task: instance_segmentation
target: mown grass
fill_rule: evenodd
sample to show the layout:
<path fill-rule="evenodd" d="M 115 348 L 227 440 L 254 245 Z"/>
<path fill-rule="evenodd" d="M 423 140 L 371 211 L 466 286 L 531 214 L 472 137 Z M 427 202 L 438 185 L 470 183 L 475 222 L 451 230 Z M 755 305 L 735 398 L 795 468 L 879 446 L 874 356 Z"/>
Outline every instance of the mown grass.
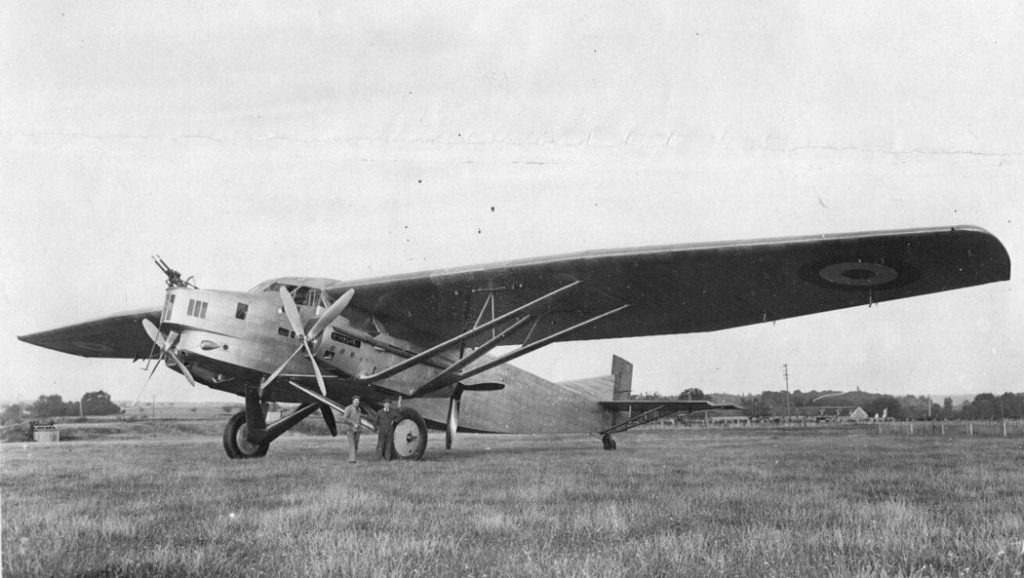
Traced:
<path fill-rule="evenodd" d="M 433 435 L 426 459 L 417 463 L 346 463 L 344 441 L 293 436 L 277 441 L 265 460 L 229 461 L 214 438 L 4 445 L 2 451 L 3 576 L 627 576 L 1020 576 L 1024 569 L 1024 456 L 1019 439 L 882 438 L 863 432 L 781 431 L 717 432 L 673 430 L 619 435 L 619 451 L 603 452 L 598 440 L 584 436 L 460 436 L 454 453 L 442 451 L 443 435 Z"/>

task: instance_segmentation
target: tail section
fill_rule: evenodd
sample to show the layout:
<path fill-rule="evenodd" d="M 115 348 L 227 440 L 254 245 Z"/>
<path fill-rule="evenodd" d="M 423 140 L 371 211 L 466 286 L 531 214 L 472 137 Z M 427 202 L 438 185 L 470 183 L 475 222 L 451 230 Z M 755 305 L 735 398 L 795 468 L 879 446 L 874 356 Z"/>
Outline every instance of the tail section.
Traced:
<path fill-rule="evenodd" d="M 599 401 L 616 400 L 630 400 L 633 364 L 620 357 L 613 355 L 611 374 L 607 374 L 597 377 L 558 382 L 557 385 L 574 392 Z"/>
<path fill-rule="evenodd" d="M 630 400 L 631 391 L 633 364 L 613 354 L 612 367 L 612 374 L 614 382 L 612 396 L 612 400 Z"/>
<path fill-rule="evenodd" d="M 481 377 L 483 383 L 503 383 L 508 385 L 501 389 L 479 392 L 468 389 L 462 397 L 458 430 L 485 433 L 581 433 L 602 431 L 613 425 L 613 417 L 617 410 L 603 405 L 609 403 L 629 403 L 633 364 L 614 356 L 611 371 L 600 376 L 561 382 L 552 382 L 506 363 L 489 371 Z M 403 400 L 402 407 L 413 407 L 433 426 L 443 426 L 448 420 L 449 399 L 442 397 L 422 397 Z"/>

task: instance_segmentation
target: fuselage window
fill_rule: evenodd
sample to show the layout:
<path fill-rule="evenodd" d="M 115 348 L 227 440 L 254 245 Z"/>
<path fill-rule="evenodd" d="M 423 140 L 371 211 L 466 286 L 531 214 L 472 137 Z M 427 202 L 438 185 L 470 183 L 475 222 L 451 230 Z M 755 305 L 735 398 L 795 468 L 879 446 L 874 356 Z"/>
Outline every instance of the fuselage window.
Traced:
<path fill-rule="evenodd" d="M 169 320 L 172 312 L 175 298 L 175 294 L 168 294 L 163 315 L 163 320 L 165 321 Z"/>
<path fill-rule="evenodd" d="M 236 318 L 241 320 L 245 320 L 247 315 L 248 309 L 248 305 L 244 303 L 238 303 L 236 310 Z"/>
<path fill-rule="evenodd" d="M 209 303 L 191 299 L 190 298 L 187 313 L 187 315 L 206 319 L 205 318 L 208 306 Z"/>

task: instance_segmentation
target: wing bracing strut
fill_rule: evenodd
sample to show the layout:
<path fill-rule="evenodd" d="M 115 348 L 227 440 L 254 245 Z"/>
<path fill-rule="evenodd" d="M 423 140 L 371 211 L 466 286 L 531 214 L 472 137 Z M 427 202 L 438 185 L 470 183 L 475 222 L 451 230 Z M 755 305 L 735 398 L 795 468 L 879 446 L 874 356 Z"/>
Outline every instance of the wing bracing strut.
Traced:
<path fill-rule="evenodd" d="M 529 318 L 529 313 L 553 298 L 579 285 L 580 281 L 574 281 L 559 288 L 520 307 L 508 312 L 472 329 L 436 345 L 389 368 L 373 374 L 360 376 L 357 383 L 368 383 L 385 379 L 398 374 L 445 351 L 461 342 L 472 338 L 486 331 L 501 325 L 519 315 Z M 525 320 L 521 317 L 512 322 L 515 327 L 525 322 Z M 498 341 L 492 339 L 489 343 L 491 348 L 497 345 Z"/>
<path fill-rule="evenodd" d="M 608 311 L 531 343 L 525 343 L 513 351 L 479 366 L 474 367 L 465 372 L 451 372 L 449 368 L 413 392 L 412 396 L 424 395 L 469 378 L 495 367 L 509 362 L 519 357 L 542 347 L 570 333 L 578 330 L 608 316 L 612 315 L 629 307 L 627 304 Z M 478 357 L 495 346 L 499 338 L 494 338 L 472 354 Z M 516 325 L 524 323 L 528 320 L 528 316 L 519 320 Z M 465 365 L 463 359 L 454 365 Z"/>

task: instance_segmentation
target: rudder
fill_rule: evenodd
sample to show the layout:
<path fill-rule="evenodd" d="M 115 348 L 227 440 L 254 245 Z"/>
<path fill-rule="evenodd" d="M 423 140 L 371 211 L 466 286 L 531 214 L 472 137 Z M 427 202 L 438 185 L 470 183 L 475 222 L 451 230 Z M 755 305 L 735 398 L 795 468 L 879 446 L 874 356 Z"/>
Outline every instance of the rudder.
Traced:
<path fill-rule="evenodd" d="M 633 364 L 616 355 L 613 355 L 612 370 L 612 374 L 614 382 L 612 396 L 612 400 L 630 400 L 631 391 Z"/>

